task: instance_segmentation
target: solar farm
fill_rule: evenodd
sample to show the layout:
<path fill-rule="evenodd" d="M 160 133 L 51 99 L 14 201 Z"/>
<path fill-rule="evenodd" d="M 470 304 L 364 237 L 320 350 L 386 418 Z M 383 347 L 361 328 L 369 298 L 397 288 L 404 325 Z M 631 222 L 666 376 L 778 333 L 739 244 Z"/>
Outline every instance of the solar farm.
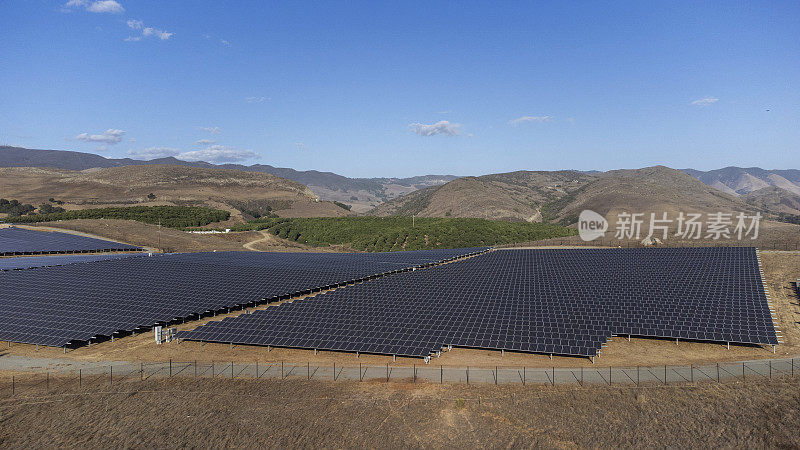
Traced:
<path fill-rule="evenodd" d="M 99 239 L 58 232 L 32 230 L 15 227 L 0 228 L 0 256 L 36 255 L 43 254 L 76 253 L 110 252 L 119 251 L 142 251 L 140 247 Z"/>
<path fill-rule="evenodd" d="M 737 344 L 776 346 L 779 339 L 755 248 L 713 248 L 561 249 L 528 249 L 498 250 L 482 248 L 371 253 L 299 253 L 221 252 L 140 255 L 105 258 L 95 255 L 0 259 L 0 340 L 55 347 L 73 348 L 166 325 L 262 306 L 247 314 L 217 319 L 178 333 L 179 340 L 421 358 L 426 362 L 445 349 L 462 348 L 595 358 L 613 335 Z M 62 261 L 20 261 L 64 257 Z"/>

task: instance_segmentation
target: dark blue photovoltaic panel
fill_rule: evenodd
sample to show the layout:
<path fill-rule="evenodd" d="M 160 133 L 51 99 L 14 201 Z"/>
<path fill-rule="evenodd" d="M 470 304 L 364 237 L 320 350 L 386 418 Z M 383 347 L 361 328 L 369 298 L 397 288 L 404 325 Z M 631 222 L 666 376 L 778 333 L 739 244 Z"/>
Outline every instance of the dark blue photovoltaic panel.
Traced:
<path fill-rule="evenodd" d="M 457 263 L 391 276 L 216 322 L 179 334 L 181 339 L 413 356 L 425 356 L 450 346 L 570 355 L 593 356 L 612 334 L 741 343 L 778 344 L 762 282 L 755 248 L 661 248 L 657 249 L 580 249 L 504 250 L 491 252 Z"/>
<path fill-rule="evenodd" d="M 114 260 L 3 272 L 0 276 L 0 340 L 56 346 L 138 328 L 265 300 L 270 301 L 364 280 L 384 274 L 409 270 L 487 250 L 482 248 L 382 253 L 290 253 L 222 252 L 179 254 L 162 254 Z"/>
<path fill-rule="evenodd" d="M 44 254 L 53 253 L 79 253 L 113 251 L 141 251 L 140 247 L 99 239 L 65 233 L 24 229 L 16 227 L 0 228 L 0 256 Z"/>
<path fill-rule="evenodd" d="M 28 269 L 33 268 L 55 266 L 70 264 L 109 260 L 133 257 L 142 257 L 142 253 L 108 253 L 96 254 L 70 254 L 39 256 L 22 256 L 6 257 L 0 258 L 0 271 Z"/>

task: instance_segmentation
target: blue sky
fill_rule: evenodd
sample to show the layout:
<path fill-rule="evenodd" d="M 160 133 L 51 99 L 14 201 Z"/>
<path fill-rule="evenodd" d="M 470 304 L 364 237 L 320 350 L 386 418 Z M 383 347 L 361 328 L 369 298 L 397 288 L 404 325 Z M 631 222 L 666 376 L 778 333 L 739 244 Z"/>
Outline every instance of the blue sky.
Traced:
<path fill-rule="evenodd" d="M 337 172 L 349 176 L 409 176 L 430 173 L 473 175 L 519 170 L 634 168 L 658 164 L 707 170 L 731 165 L 800 169 L 800 2 L 422 2 L 102 1 L 0 0 L 0 143 L 26 147 L 94 152 L 109 157 L 178 155 L 182 158 L 253 163 Z"/>

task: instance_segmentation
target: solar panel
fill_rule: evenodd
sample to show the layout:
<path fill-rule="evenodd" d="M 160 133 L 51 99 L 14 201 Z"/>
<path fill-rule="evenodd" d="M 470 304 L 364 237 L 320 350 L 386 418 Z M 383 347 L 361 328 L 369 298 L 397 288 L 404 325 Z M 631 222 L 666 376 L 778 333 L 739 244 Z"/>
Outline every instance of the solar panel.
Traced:
<path fill-rule="evenodd" d="M 33 268 L 55 266 L 78 263 L 92 262 L 125 258 L 132 257 L 142 257 L 141 253 L 137 254 L 131 253 L 107 253 L 105 254 L 73 254 L 59 255 L 37 256 L 22 256 L 6 257 L 0 258 L 0 271 L 29 269 Z"/>
<path fill-rule="evenodd" d="M 121 251 L 141 251 L 142 248 L 130 245 L 99 239 L 71 234 L 58 232 L 32 230 L 15 227 L 0 228 L 0 256 L 45 254 L 54 253 L 75 253 Z"/>
<path fill-rule="evenodd" d="M 491 252 L 458 263 L 387 277 L 244 315 L 215 322 L 178 334 L 181 339 L 425 357 L 447 346 L 584 356 L 594 356 L 612 334 L 774 345 L 778 343 L 761 278 L 756 251 L 751 248 L 664 248 L 656 249 L 505 250 Z"/>
<path fill-rule="evenodd" d="M 166 254 L 5 272 L 0 277 L 0 339 L 41 345 L 60 346 L 122 331 L 129 331 L 196 315 L 250 304 L 264 300 L 270 301 L 366 280 L 384 274 L 406 271 L 480 252 L 487 249 L 449 249 L 442 250 L 357 254 L 226 252 L 179 254 Z"/>

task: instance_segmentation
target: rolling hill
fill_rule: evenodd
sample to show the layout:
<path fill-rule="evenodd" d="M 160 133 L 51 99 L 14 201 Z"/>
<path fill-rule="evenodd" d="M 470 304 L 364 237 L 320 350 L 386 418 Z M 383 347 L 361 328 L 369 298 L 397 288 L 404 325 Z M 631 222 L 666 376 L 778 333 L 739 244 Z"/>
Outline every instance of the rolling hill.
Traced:
<path fill-rule="evenodd" d="M 757 208 L 736 197 L 717 190 L 678 170 L 658 166 L 633 170 L 618 170 L 595 174 L 570 171 L 546 172 L 516 172 L 458 179 L 441 186 L 424 189 L 376 207 L 370 214 L 382 216 L 415 214 L 424 217 L 476 217 L 520 221 L 552 221 L 570 224 L 575 222 L 581 210 L 590 209 L 607 216 L 623 211 L 648 213 L 679 212 L 749 211 Z"/>
<path fill-rule="evenodd" d="M 0 167 L 46 167 L 78 171 L 95 168 L 107 168 L 129 166 L 156 165 L 175 165 L 208 169 L 217 168 L 269 174 L 295 181 L 308 187 L 323 200 L 337 201 L 353 205 L 353 211 L 363 212 L 382 202 L 425 187 L 443 184 L 458 177 L 450 175 L 429 175 L 406 178 L 350 178 L 330 172 L 323 172 L 314 170 L 300 171 L 289 168 L 280 168 L 269 165 L 257 164 L 252 165 L 230 164 L 216 165 L 201 161 L 193 162 L 180 160 L 173 157 L 160 158 L 146 161 L 127 158 L 113 159 L 90 153 L 56 150 L 40 150 L 6 146 L 0 146 Z"/>
<path fill-rule="evenodd" d="M 775 213 L 791 214 L 800 215 L 800 195 L 775 186 L 770 186 L 745 194 L 741 198 L 756 207 Z"/>
<path fill-rule="evenodd" d="M 407 215 L 416 215 L 422 217 L 463 217 L 535 222 L 542 221 L 542 216 L 550 214 L 548 206 L 595 180 L 596 176 L 574 171 L 540 172 L 518 171 L 509 173 L 487 175 L 479 177 L 466 177 L 457 179 L 440 186 L 426 188 L 377 206 L 370 214 L 378 216 Z"/>
<path fill-rule="evenodd" d="M 241 221 L 247 218 L 240 212 L 249 211 L 260 216 L 272 212 L 285 217 L 338 216 L 349 215 L 348 211 L 330 202 L 320 202 L 311 190 L 299 183 L 269 174 L 223 169 L 217 169 L 170 165 L 136 165 L 78 171 L 61 169 L 24 167 L 0 168 L 0 191 L 4 197 L 38 205 L 52 198 L 65 202 L 64 207 L 68 209 L 81 209 L 90 207 L 109 206 L 168 204 L 195 206 L 203 205 L 229 210 Z"/>
<path fill-rule="evenodd" d="M 744 195 L 770 186 L 774 186 L 795 194 L 800 195 L 800 170 L 791 169 L 781 170 L 767 170 L 755 167 L 748 168 L 726 167 L 721 169 L 706 171 L 702 171 L 691 169 L 682 169 L 686 173 L 715 188 L 733 195 Z"/>

